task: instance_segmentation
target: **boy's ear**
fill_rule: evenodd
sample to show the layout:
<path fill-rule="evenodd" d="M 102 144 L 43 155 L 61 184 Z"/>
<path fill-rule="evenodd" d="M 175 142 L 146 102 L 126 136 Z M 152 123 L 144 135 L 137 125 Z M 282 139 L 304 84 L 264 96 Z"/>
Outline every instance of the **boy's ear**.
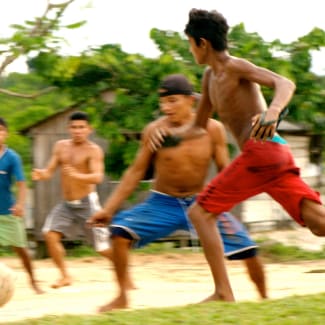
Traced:
<path fill-rule="evenodd" d="M 204 38 L 200 38 L 200 47 L 205 48 L 207 45 L 207 40 Z"/>

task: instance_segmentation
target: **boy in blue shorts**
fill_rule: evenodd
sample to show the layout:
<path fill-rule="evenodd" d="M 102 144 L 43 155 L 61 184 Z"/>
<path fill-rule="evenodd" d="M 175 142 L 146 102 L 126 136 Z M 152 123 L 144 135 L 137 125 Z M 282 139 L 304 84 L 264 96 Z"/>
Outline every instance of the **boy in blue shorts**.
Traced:
<path fill-rule="evenodd" d="M 112 240 L 113 260 L 120 290 L 118 296 L 111 302 L 101 307 L 99 311 L 104 312 L 114 309 L 128 307 L 126 282 L 127 278 L 128 255 L 130 247 L 141 247 L 159 239 L 167 236 L 176 230 L 186 230 L 196 235 L 187 215 L 187 209 L 195 200 L 196 194 L 200 192 L 206 179 L 212 160 L 220 171 L 230 162 L 226 142 L 226 135 L 222 124 L 210 118 L 205 132 L 201 137 L 183 141 L 177 145 L 168 146 L 168 140 L 165 145 L 154 152 L 150 143 L 152 139 L 150 135 L 156 130 L 185 128 L 195 120 L 193 109 L 196 100 L 191 85 L 183 75 L 178 74 L 168 76 L 162 83 L 159 93 L 160 99 L 160 108 L 164 116 L 148 124 L 143 131 L 142 138 L 139 150 L 133 163 L 124 173 L 119 185 L 107 200 L 102 210 L 94 214 L 88 221 L 92 226 L 105 226 L 109 221 Z M 265 277 L 262 265 L 257 254 L 256 244 L 251 240 L 243 225 L 228 212 L 223 212 L 214 226 L 219 229 L 224 246 L 224 253 L 228 259 L 242 259 L 246 264 L 250 276 L 257 287 L 262 298 L 266 298 Z M 138 184 L 143 178 L 152 162 L 154 169 L 154 179 L 151 193 L 145 201 L 128 210 L 115 214 L 123 202 L 136 188 Z M 225 272 L 221 263 L 219 272 Z"/>
<path fill-rule="evenodd" d="M 35 279 L 31 261 L 27 248 L 27 240 L 23 217 L 25 208 L 26 192 L 26 186 L 20 157 L 15 151 L 7 147 L 5 144 L 8 134 L 8 127 L 6 121 L 2 118 L 0 118 L 0 200 L 0 246 L 11 246 L 20 258 L 29 276 L 31 285 L 37 294 L 44 293 L 39 287 Z M 17 193 L 17 198 L 15 199 L 12 189 L 13 179 L 16 179 Z"/>

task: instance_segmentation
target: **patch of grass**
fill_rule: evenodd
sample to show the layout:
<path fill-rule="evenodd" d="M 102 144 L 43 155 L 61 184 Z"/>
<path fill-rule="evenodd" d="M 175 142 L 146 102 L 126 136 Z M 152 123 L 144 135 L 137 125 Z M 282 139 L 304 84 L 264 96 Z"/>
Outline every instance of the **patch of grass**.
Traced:
<path fill-rule="evenodd" d="M 44 317 L 37 319 L 32 319 L 6 324 L 10 325 L 90 325 L 94 324 L 99 325 L 141 325 L 145 324 L 152 325 L 174 325 L 178 324 L 185 325 L 239 325 L 303 325 L 307 324 L 318 325 L 323 325 L 325 322 L 325 312 L 324 307 L 325 293 L 320 294 L 300 296 L 294 296 L 276 300 L 270 300 L 259 302 L 239 302 L 235 303 L 215 302 L 211 302 L 204 304 L 198 304 L 179 307 L 157 308 L 152 308 L 137 310 L 117 311 L 100 315 L 90 316 L 77 316 L 69 315 L 59 316 L 53 315 Z"/>
<path fill-rule="evenodd" d="M 310 260 L 316 260 L 325 259 L 325 245 L 322 250 L 318 251 L 307 251 L 295 246 L 287 246 L 280 243 L 271 241 L 267 239 L 261 239 L 257 240 L 258 245 L 259 244 L 261 256 L 273 262 L 295 261 Z"/>
<path fill-rule="evenodd" d="M 307 251 L 295 246 L 287 246 L 269 239 L 270 238 L 260 238 L 256 240 L 259 247 L 260 256 L 270 262 L 284 262 L 308 260 L 316 260 L 325 259 L 325 245 L 321 251 Z M 201 247 L 184 247 L 180 248 L 175 246 L 175 242 L 154 242 L 140 249 L 134 249 L 133 254 L 153 254 L 172 253 L 183 254 L 196 252 L 203 253 Z M 91 246 L 84 245 L 80 242 L 73 242 L 66 245 L 67 256 L 72 257 L 81 257 L 98 256 L 98 255 Z"/>
<path fill-rule="evenodd" d="M 0 246 L 0 257 L 15 256 L 15 254 L 12 249 L 11 247 Z"/>
<path fill-rule="evenodd" d="M 269 239 L 268 237 L 255 240 L 259 246 L 260 256 L 271 262 L 283 262 L 309 260 L 316 260 L 325 259 L 325 245 L 321 251 L 307 251 L 295 246 L 287 246 Z M 196 252 L 203 253 L 201 247 L 184 247 L 180 248 L 175 245 L 175 242 L 156 242 L 148 245 L 148 246 L 138 249 L 133 250 L 133 253 L 138 254 L 150 254 L 173 253 L 183 254 Z M 67 256 L 71 258 L 78 258 L 83 257 L 98 256 L 98 254 L 91 246 L 85 245 L 80 241 L 73 241 L 64 243 L 67 252 Z M 10 247 L 0 247 L 0 257 L 15 256 L 15 254 Z"/>
<path fill-rule="evenodd" d="M 92 246 L 86 245 L 84 244 L 80 241 L 72 241 L 68 242 L 67 242 L 64 244 L 66 251 L 67 256 L 73 258 L 87 257 L 94 256 L 98 256 L 98 254 L 94 249 Z"/>

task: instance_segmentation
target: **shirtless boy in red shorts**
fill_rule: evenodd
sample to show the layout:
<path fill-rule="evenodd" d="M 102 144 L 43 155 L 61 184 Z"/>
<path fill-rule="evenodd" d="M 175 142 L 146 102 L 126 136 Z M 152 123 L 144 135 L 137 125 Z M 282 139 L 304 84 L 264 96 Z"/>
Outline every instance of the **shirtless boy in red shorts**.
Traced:
<path fill-rule="evenodd" d="M 285 141 L 276 132 L 279 116 L 289 102 L 295 90 L 295 84 L 286 78 L 271 71 L 255 65 L 244 59 L 229 55 L 227 41 L 228 25 L 226 19 L 216 11 L 211 11 L 192 9 L 189 14 L 189 20 L 185 28 L 185 33 L 188 37 L 191 51 L 197 63 L 208 65 L 202 80 L 202 97 L 198 108 L 194 131 L 206 126 L 207 121 L 213 111 L 217 113 L 221 121 L 231 132 L 235 138 L 242 152 L 240 156 L 218 175 L 212 181 L 203 191 L 190 209 L 190 217 L 197 231 L 213 276 L 215 287 L 215 292 L 205 300 L 233 300 L 231 288 L 224 285 L 227 281 L 227 277 L 220 276 L 218 272 L 220 260 L 215 252 L 218 245 L 216 238 L 215 218 L 223 211 L 227 211 L 240 202 L 254 195 L 265 192 L 270 195 L 285 208 L 294 220 L 301 225 L 308 227 L 316 236 L 325 236 L 325 208 L 322 204 L 318 193 L 313 190 L 301 179 L 289 148 Z M 273 99 L 268 106 L 260 89 L 260 85 L 275 89 Z"/>

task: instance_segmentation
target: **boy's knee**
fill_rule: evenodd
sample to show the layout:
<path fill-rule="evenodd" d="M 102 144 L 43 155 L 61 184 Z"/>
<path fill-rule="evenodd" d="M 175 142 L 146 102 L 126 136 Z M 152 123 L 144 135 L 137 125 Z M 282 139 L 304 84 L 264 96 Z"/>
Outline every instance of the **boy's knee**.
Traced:
<path fill-rule="evenodd" d="M 198 205 L 199 204 L 195 203 L 191 205 L 188 210 L 188 215 L 189 217 L 192 221 L 197 217 L 198 213 Z"/>
<path fill-rule="evenodd" d="M 309 228 L 312 233 L 316 236 L 320 237 L 324 237 L 325 235 L 325 225 L 323 225 L 323 228 L 319 227 L 311 227 Z"/>

